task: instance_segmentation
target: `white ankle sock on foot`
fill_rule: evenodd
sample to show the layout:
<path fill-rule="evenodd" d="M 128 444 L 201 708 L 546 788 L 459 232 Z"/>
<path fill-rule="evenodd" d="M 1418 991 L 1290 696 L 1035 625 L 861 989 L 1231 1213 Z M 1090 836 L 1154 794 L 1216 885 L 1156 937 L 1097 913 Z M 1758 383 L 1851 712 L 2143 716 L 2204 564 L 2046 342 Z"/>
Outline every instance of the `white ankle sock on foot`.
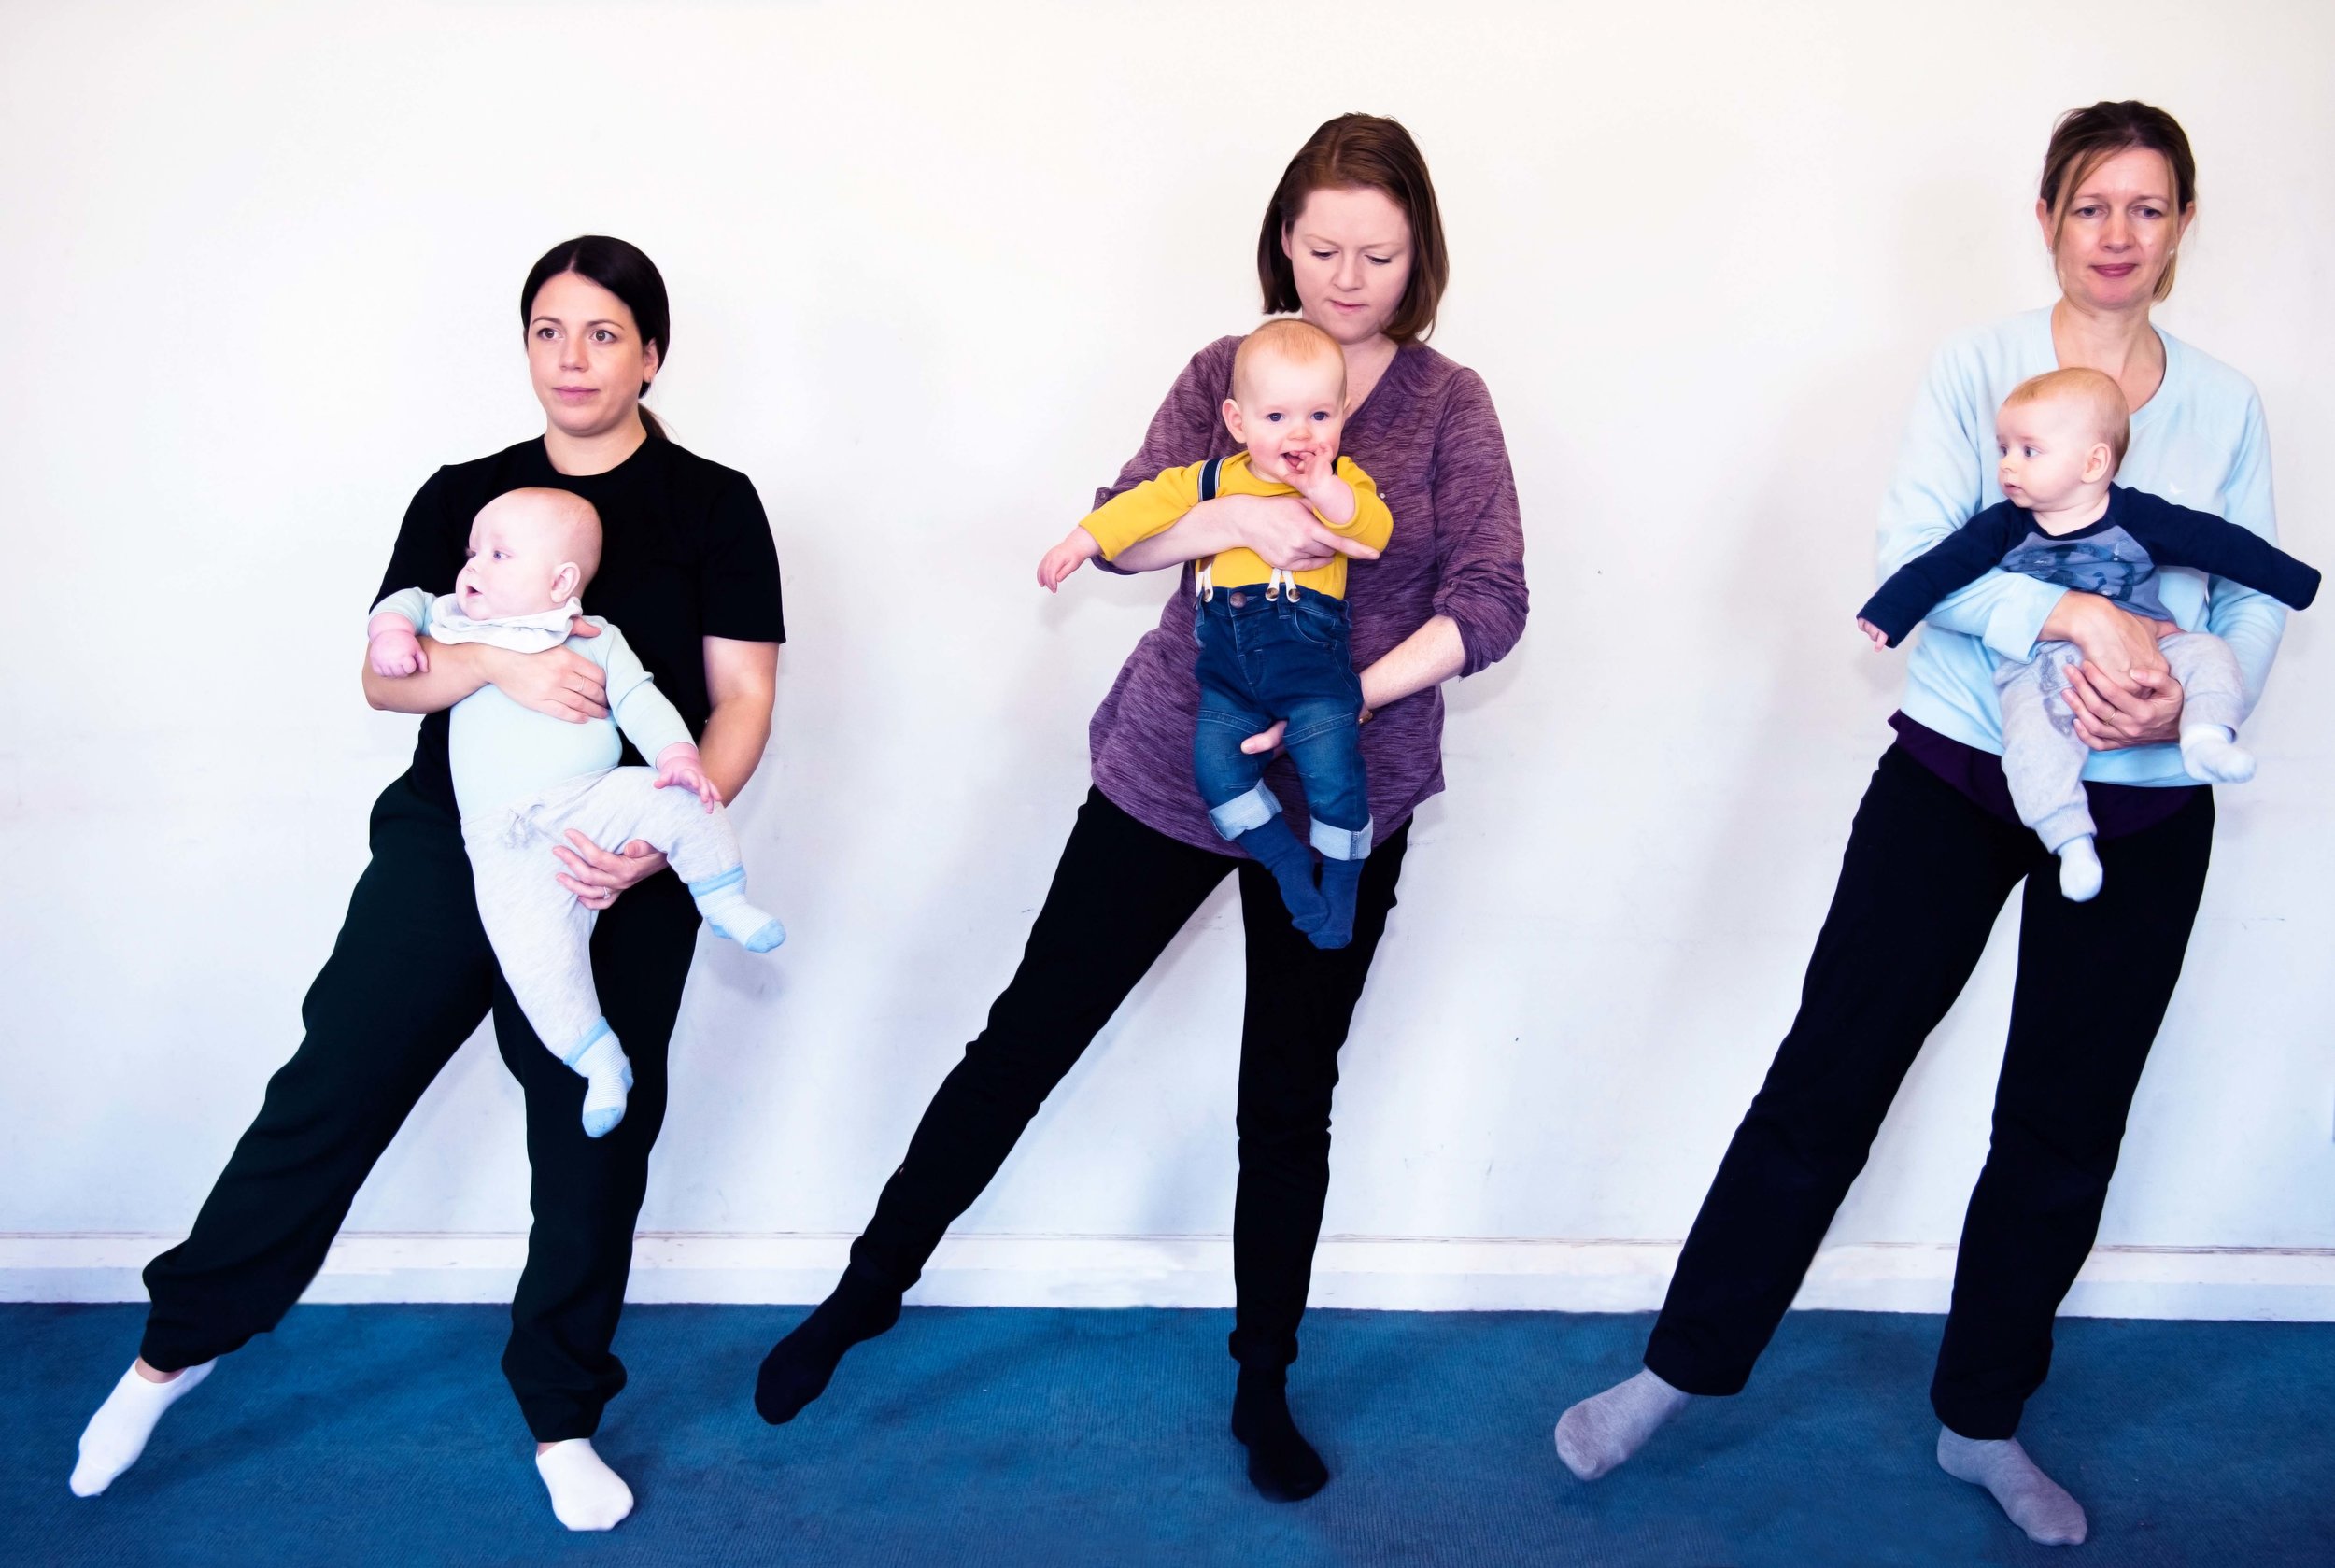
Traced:
<path fill-rule="evenodd" d="M 1937 1446 L 1938 1464 L 1951 1476 L 1987 1490 L 2029 1539 L 2040 1545 L 2081 1545 L 2087 1534 L 2087 1521 L 2080 1504 L 2035 1465 L 2016 1439 L 1975 1441 L 1942 1428 Z"/>
<path fill-rule="evenodd" d="M 2059 849 L 2059 877 L 2061 893 L 2071 901 L 2087 902 L 2098 895 L 2104 882 L 2104 873 L 2091 835 L 2072 840 Z"/>
<path fill-rule="evenodd" d="M 588 1439 L 573 1439 L 555 1443 L 536 1455 L 535 1464 L 548 1490 L 556 1517 L 570 1531 L 607 1531 L 630 1515 L 634 1500 L 627 1484 L 597 1454 Z"/>
<path fill-rule="evenodd" d="M 215 1363 L 208 1362 L 188 1368 L 168 1382 L 154 1382 L 141 1376 L 134 1363 L 91 1419 L 80 1438 L 78 1462 L 68 1483 L 76 1496 L 96 1496 L 138 1460 L 163 1411 L 207 1377 Z"/>
<path fill-rule="evenodd" d="M 2220 725 L 2200 725 L 2185 729 L 2179 738 L 2184 769 L 2194 777 L 2211 784 L 2238 784 L 2249 781 L 2256 772 L 2256 758 L 2237 743 L 2231 731 Z"/>
<path fill-rule="evenodd" d="M 1564 1413 L 1555 1430 L 1556 1449 L 1564 1465 L 1580 1480 L 1595 1480 L 1628 1460 L 1654 1432 L 1688 1405 L 1694 1396 L 1670 1386 L 1649 1369 L 1642 1369 L 1637 1375 L 1594 1397 L 1578 1403 Z"/>

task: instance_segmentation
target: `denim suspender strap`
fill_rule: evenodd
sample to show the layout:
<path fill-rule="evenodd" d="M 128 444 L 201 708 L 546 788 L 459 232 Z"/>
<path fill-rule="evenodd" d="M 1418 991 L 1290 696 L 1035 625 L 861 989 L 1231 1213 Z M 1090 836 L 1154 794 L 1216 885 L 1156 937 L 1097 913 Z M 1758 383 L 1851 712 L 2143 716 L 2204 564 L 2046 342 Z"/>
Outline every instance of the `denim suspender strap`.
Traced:
<path fill-rule="evenodd" d="M 1199 499 L 1202 502 L 1215 499 L 1218 494 L 1223 458 L 1209 459 L 1203 466 L 1199 481 Z M 1207 560 L 1199 564 L 1196 571 L 1196 589 L 1202 601 L 1211 600 L 1213 596 L 1212 569 L 1214 558 L 1212 554 Z"/>

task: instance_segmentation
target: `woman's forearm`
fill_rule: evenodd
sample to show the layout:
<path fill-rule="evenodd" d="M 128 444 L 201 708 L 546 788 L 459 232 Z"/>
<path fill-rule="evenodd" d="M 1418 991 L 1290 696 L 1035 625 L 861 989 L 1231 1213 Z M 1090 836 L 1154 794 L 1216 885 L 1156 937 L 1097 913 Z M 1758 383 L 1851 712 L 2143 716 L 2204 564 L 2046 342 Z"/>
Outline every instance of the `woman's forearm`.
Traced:
<path fill-rule="evenodd" d="M 486 658 L 496 650 L 479 643 L 444 644 L 424 637 L 419 643 L 429 661 L 427 671 L 402 677 L 381 676 L 367 662 L 362 672 L 362 687 L 369 705 L 375 710 L 421 715 L 447 709 L 489 684 Z"/>
<path fill-rule="evenodd" d="M 1173 566 L 1236 547 L 1243 542 L 1230 525 L 1229 510 L 1220 499 L 1198 502 L 1168 529 L 1125 548 L 1111 564 L 1111 569 L 1132 573 Z"/>
<path fill-rule="evenodd" d="M 1448 615 L 1436 614 L 1360 674 L 1365 708 L 1375 711 L 1459 674 L 1465 667 L 1466 650 L 1457 622 Z"/>
<path fill-rule="evenodd" d="M 767 699 L 757 703 L 746 699 L 735 699 L 714 706 L 698 743 L 702 766 L 726 800 L 734 802 L 757 768 L 771 731 L 771 704 Z"/>

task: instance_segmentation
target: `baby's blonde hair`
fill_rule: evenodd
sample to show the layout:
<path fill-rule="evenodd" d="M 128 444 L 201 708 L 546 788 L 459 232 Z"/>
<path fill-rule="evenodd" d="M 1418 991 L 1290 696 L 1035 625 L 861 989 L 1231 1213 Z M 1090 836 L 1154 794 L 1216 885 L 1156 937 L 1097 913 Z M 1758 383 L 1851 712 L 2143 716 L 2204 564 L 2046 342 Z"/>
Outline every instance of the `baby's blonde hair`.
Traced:
<path fill-rule="evenodd" d="M 1346 389 L 1343 351 L 1333 338 L 1322 329 L 1298 318 L 1284 318 L 1269 320 L 1247 335 L 1238 346 L 1233 363 L 1231 379 L 1235 399 L 1240 398 L 1252 360 L 1259 354 L 1269 355 L 1287 363 L 1308 364 L 1327 360 L 1337 363 L 1339 373 L 1338 394 L 1342 402 Z"/>
<path fill-rule="evenodd" d="M 2111 453 L 2111 476 L 2119 469 L 2129 445 L 2130 420 L 2127 401 L 2116 379 L 2098 370 L 2082 367 L 2067 367 L 2042 374 L 2017 385 L 2002 402 L 2005 410 L 2027 403 L 2064 399 L 2081 402 L 2093 417 L 2098 437 L 2107 445 Z"/>
<path fill-rule="evenodd" d="M 534 509 L 539 519 L 558 526 L 565 535 L 559 554 L 579 566 L 578 592 L 595 577 L 601 562 L 603 530 L 596 508 L 582 496 L 553 487 L 531 487 L 506 492 L 488 502 L 484 511 L 509 501 Z"/>

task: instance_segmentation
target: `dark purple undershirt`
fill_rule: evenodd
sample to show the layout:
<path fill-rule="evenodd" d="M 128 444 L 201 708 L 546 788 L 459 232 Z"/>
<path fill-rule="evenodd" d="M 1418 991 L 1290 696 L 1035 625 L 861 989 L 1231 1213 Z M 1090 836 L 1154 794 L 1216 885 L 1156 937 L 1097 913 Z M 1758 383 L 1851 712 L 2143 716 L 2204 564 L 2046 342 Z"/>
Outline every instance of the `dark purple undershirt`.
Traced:
<path fill-rule="evenodd" d="M 1889 720 L 1907 754 L 1986 812 L 2012 825 L 2019 822 L 1999 756 L 1959 742 L 1916 722 L 1900 711 Z M 2171 818 L 2188 803 L 2201 785 L 2163 787 L 2086 782 L 2084 785 L 2099 837 L 2112 839 L 2141 832 Z"/>

